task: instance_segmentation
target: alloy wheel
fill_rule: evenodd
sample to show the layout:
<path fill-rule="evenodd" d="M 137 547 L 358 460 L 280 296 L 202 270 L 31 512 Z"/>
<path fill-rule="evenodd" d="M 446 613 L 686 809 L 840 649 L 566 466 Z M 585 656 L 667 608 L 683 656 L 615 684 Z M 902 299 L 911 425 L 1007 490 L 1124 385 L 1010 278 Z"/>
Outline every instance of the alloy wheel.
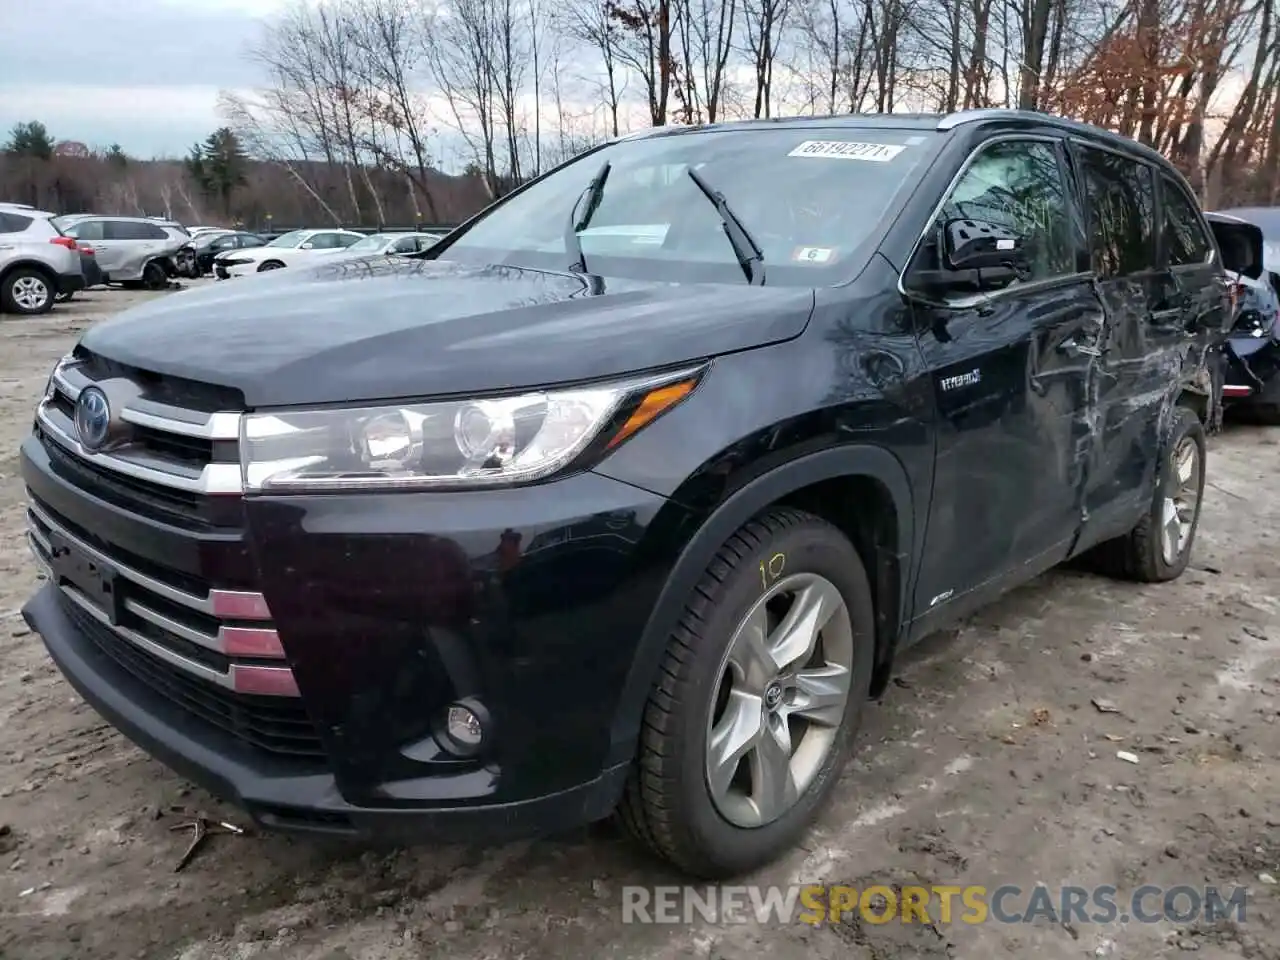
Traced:
<path fill-rule="evenodd" d="M 846 711 L 852 677 L 854 637 L 848 608 L 838 589 L 827 578 L 803 572 L 777 581 L 751 608 L 736 629 L 720 667 L 717 689 L 708 720 L 705 772 L 711 799 L 722 817 L 743 829 L 763 826 L 786 814 L 806 792 L 830 755 Z"/>
<path fill-rule="evenodd" d="M 12 286 L 12 299 L 23 310 L 35 312 L 43 308 L 50 296 L 49 289 L 45 281 L 38 277 L 29 275 L 25 275 L 16 279 Z"/>
<path fill-rule="evenodd" d="M 1197 514 L 1202 466 L 1199 448 L 1192 437 L 1185 437 L 1176 445 L 1171 458 L 1171 469 L 1163 502 L 1160 528 L 1162 556 L 1166 565 L 1172 566 L 1178 561 L 1189 542 Z"/>

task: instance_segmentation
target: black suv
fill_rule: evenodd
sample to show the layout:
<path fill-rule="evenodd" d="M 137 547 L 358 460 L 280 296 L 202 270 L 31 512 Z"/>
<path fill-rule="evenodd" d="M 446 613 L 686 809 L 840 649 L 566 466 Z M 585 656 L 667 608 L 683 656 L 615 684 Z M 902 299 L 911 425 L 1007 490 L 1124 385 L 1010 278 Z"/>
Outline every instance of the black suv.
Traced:
<path fill-rule="evenodd" d="M 851 117 L 658 130 L 596 148 L 506 197 L 419 257 L 341 260 L 157 300 L 91 329 L 53 373 L 22 453 L 31 545 L 50 578 L 23 611 L 68 679 L 112 723 L 154 755 L 272 828 L 333 835 L 456 840 L 558 830 L 617 812 L 636 835 L 689 873 L 718 877 L 758 866 L 791 846 L 835 789 L 867 699 L 883 691 L 897 651 L 1054 565 L 1083 554 L 1122 577 L 1163 582 L 1185 570 L 1197 524 L 1212 393 L 1203 355 L 1228 319 L 1217 246 L 1182 177 L 1156 153 L 1100 130 L 1031 113 L 984 111 L 946 116 Z"/>

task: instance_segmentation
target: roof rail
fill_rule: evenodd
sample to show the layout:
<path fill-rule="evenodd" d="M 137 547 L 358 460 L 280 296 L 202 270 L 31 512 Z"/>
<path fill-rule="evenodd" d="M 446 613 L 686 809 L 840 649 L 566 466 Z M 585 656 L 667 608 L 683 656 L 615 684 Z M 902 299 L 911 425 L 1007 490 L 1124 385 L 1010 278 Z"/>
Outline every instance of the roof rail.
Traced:
<path fill-rule="evenodd" d="M 952 112 L 940 118 L 935 129 L 939 131 L 951 130 L 963 124 L 988 120 L 1008 119 L 1013 120 L 1019 119 L 1043 122 L 1047 119 L 1057 119 L 1038 111 L 1010 108 L 978 108 Z"/>

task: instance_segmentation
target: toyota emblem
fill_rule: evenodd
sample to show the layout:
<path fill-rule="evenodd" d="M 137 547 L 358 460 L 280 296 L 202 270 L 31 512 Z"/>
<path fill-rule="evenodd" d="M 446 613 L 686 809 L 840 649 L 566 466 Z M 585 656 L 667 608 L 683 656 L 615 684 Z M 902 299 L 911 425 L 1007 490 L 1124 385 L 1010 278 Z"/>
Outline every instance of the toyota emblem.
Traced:
<path fill-rule="evenodd" d="M 81 445 L 89 451 L 100 450 L 106 443 L 109 436 L 111 421 L 111 410 L 107 397 L 103 391 L 95 387 L 88 387 L 81 392 L 76 403 L 74 421 Z"/>

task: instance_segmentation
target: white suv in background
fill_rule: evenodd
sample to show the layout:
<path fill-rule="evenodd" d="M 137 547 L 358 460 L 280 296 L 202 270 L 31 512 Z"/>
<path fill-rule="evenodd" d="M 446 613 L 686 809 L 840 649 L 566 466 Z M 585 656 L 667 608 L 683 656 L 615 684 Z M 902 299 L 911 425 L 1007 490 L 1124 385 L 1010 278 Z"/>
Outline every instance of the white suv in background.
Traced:
<path fill-rule="evenodd" d="M 190 242 L 190 237 L 182 226 L 173 222 L 140 217 L 85 215 L 67 215 L 53 221 L 67 236 L 86 241 L 95 249 L 98 264 L 109 283 L 126 283 L 143 282 L 147 287 L 162 288 L 176 272 L 174 257 L 182 247 Z"/>
<path fill-rule="evenodd" d="M 53 214 L 24 207 L 5 205 L 0 207 L 0 311 L 26 315 L 43 314 L 51 308 L 57 296 L 79 290 L 84 284 L 80 254 L 74 239 L 61 234 L 52 221 Z"/>

